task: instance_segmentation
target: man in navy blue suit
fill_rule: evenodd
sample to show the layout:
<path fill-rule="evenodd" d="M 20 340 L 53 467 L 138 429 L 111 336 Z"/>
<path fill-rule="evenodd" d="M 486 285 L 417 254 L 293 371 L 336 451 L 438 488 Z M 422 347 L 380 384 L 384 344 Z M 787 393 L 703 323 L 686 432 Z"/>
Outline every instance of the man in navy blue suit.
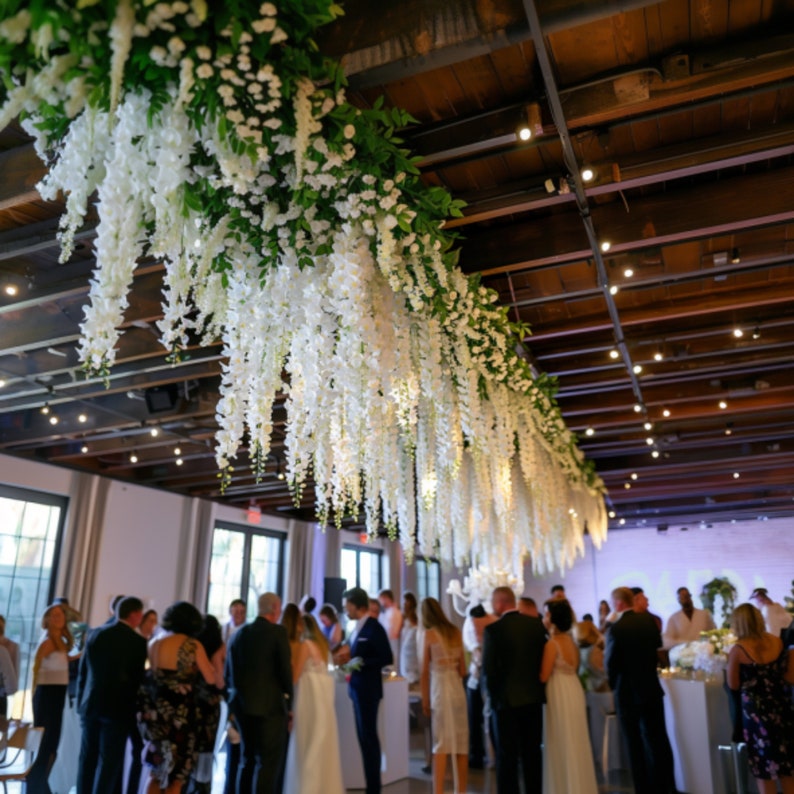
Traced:
<path fill-rule="evenodd" d="M 344 593 L 346 615 L 355 624 L 347 644 L 342 646 L 333 658 L 337 664 L 346 664 L 352 660 L 359 660 L 352 668 L 349 685 L 349 694 L 352 701 L 358 738 L 361 749 L 366 783 L 366 794 L 381 794 L 381 750 L 377 730 L 378 709 L 383 695 L 382 668 L 393 663 L 393 657 L 388 637 L 384 629 L 377 620 L 369 616 L 369 596 L 362 588 L 351 588 Z"/>

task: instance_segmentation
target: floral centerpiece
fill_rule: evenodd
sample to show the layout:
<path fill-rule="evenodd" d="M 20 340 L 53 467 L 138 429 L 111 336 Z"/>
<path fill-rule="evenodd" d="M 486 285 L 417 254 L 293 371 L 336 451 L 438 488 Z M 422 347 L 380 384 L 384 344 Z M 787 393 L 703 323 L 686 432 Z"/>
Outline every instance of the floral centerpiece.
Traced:
<path fill-rule="evenodd" d="M 735 635 L 728 629 L 715 629 L 711 631 L 701 632 L 701 640 L 675 645 L 669 652 L 670 663 L 672 667 L 688 671 L 699 671 L 709 676 L 719 675 L 727 667 L 727 655 L 731 647 L 736 641 Z"/>
<path fill-rule="evenodd" d="M 416 548 L 449 564 L 495 565 L 507 546 L 513 571 L 529 553 L 536 571 L 569 565 L 582 550 L 585 525 L 598 546 L 607 532 L 602 484 L 562 420 L 550 378 L 534 377 L 520 350 L 528 329 L 510 322 L 496 295 L 458 270 L 454 236 L 443 229 L 445 218 L 460 214 L 462 205 L 441 188 L 426 186 L 397 132 L 412 121 L 405 113 L 378 103 L 362 110 L 347 102 L 342 68 L 321 55 L 314 39 L 317 29 L 343 12 L 330 0 L 275 3 L 237 0 L 6 0 L 0 30 L 0 129 L 17 116 L 50 169 L 38 187 L 44 199 L 65 198 L 61 227 L 62 261 L 68 260 L 91 201 L 97 205 L 96 262 L 79 350 L 87 372 L 110 379 L 138 260 L 145 257 L 163 265 L 163 315 L 158 325 L 164 348 L 176 360 L 187 345 L 221 341 L 224 358 L 217 414 L 216 459 L 225 484 L 240 453 L 247 452 L 251 467 L 261 475 L 269 450 L 276 393 L 285 392 L 287 476 L 296 497 L 313 477 L 320 522 L 362 510 L 371 536 L 383 525 L 401 540 L 409 561 Z"/>

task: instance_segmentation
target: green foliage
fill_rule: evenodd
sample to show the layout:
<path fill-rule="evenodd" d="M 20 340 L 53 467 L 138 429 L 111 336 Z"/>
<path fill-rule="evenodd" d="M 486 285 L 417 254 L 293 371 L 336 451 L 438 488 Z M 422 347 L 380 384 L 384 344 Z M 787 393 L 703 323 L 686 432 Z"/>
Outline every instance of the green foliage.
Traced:
<path fill-rule="evenodd" d="M 735 602 L 738 594 L 734 585 L 726 578 L 717 577 L 704 584 L 700 594 L 700 598 L 704 608 L 713 613 L 715 608 L 715 601 L 719 597 L 721 601 L 722 627 L 727 628 L 730 623 L 730 618 L 735 606 Z"/>

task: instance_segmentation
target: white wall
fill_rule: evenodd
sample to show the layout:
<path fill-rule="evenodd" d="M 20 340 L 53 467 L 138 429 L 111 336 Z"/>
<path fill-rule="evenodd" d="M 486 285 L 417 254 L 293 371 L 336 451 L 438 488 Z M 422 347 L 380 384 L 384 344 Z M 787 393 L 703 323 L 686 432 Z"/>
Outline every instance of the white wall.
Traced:
<path fill-rule="evenodd" d="M 676 591 L 679 586 L 687 586 L 693 594 L 696 606 L 700 605 L 698 594 L 705 583 L 715 577 L 727 577 L 737 588 L 739 602 L 747 600 L 753 589 L 760 586 L 767 587 L 773 599 L 782 603 L 786 595 L 790 596 L 794 574 L 794 518 L 715 524 L 708 528 L 690 527 L 686 532 L 679 526 L 670 526 L 667 532 L 659 533 L 656 529 L 616 530 L 609 533 L 607 541 L 600 550 L 595 550 L 587 537 L 586 556 L 562 577 L 559 573 L 533 579 L 529 566 L 525 572 L 525 592 L 540 603 L 548 598 L 551 584 L 563 583 L 569 598 L 578 616 L 590 611 L 596 616 L 599 599 L 608 599 L 612 588 L 623 585 L 643 587 L 650 600 L 650 609 L 664 619 L 677 610 Z"/>

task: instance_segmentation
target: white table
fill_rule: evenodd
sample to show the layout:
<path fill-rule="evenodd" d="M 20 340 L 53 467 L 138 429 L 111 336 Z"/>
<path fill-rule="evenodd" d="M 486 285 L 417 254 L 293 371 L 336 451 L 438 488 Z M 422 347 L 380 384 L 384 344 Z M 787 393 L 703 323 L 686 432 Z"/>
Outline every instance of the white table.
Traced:
<path fill-rule="evenodd" d="M 690 794 L 725 794 L 728 790 L 724 780 L 718 746 L 730 744 L 732 731 L 727 696 L 720 681 L 691 680 L 662 675 L 660 680 L 665 692 L 665 710 L 666 726 L 673 750 L 677 788 Z"/>
<path fill-rule="evenodd" d="M 381 745 L 381 778 L 384 785 L 409 776 L 409 735 L 408 684 L 404 678 L 384 678 L 384 696 L 378 712 L 378 733 Z M 358 742 L 353 711 L 347 683 L 337 681 L 335 696 L 335 708 L 339 732 L 343 779 L 346 789 L 365 789 L 365 783 L 361 753 Z"/>

